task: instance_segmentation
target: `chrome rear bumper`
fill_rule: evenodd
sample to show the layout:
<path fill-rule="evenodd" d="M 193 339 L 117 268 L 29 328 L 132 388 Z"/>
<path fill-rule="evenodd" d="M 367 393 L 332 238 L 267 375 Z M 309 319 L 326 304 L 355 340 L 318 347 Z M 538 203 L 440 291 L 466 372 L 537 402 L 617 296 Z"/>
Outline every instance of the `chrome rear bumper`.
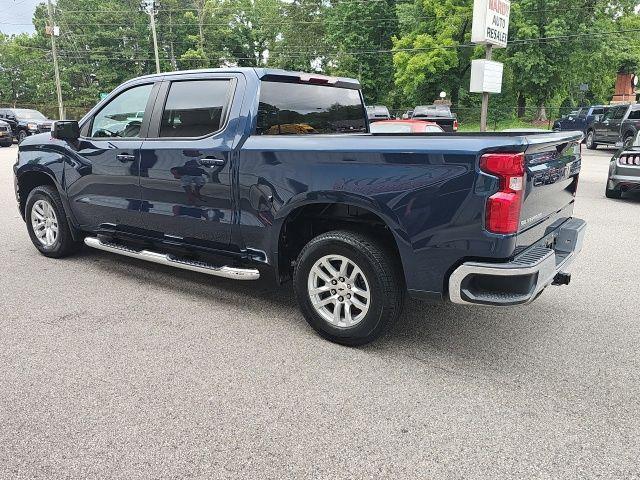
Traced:
<path fill-rule="evenodd" d="M 580 219 L 574 218 L 564 223 L 553 235 L 555 240 L 552 248 L 540 245 L 533 246 L 516 257 L 513 261 L 506 263 L 467 262 L 458 267 L 452 274 L 449 280 L 449 298 L 454 304 L 475 304 L 493 306 L 506 306 L 526 304 L 536 299 L 545 288 L 552 284 L 567 284 L 570 278 L 566 271 L 582 248 L 587 223 Z"/>

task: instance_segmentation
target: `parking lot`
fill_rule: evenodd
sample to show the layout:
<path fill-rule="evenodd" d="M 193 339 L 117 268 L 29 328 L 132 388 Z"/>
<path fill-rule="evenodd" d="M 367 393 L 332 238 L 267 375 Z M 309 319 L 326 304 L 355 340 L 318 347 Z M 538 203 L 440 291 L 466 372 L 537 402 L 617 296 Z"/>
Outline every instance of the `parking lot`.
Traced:
<path fill-rule="evenodd" d="M 349 350 L 317 338 L 299 314 L 289 287 L 276 292 L 265 285 L 215 279 L 86 249 L 81 254 L 65 260 L 50 260 L 40 255 L 32 245 L 15 205 L 11 168 L 17 152 L 17 147 L 0 149 L 0 437 L 0 478 L 467 478 L 636 478 L 640 476 L 640 247 L 640 197 L 609 201 L 603 194 L 611 151 L 586 152 L 575 214 L 589 222 L 585 248 L 575 267 L 571 286 L 549 289 L 534 305 L 497 310 L 408 302 L 401 323 L 387 336 L 370 347 Z"/>

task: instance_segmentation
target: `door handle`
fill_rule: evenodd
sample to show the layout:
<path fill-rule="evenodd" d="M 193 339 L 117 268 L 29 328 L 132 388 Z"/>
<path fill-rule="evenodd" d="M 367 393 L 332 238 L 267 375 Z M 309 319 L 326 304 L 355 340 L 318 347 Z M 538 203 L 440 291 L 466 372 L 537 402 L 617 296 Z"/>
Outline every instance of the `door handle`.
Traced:
<path fill-rule="evenodd" d="M 116 159 L 122 163 L 125 163 L 135 161 L 136 158 L 135 155 L 125 154 L 118 154 L 117 156 L 116 154 Z"/>
<path fill-rule="evenodd" d="M 206 157 L 199 160 L 199 161 L 202 166 L 208 166 L 212 167 L 217 166 L 224 166 L 226 162 L 224 158 Z"/>

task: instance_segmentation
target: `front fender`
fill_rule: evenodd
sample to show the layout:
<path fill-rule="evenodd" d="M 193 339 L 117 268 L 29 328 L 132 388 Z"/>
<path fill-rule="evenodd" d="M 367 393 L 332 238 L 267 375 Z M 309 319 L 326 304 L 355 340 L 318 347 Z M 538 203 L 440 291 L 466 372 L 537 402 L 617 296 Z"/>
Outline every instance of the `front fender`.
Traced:
<path fill-rule="evenodd" d="M 65 190 L 65 166 L 69 156 L 62 145 L 57 145 L 60 141 L 55 141 L 50 145 L 41 144 L 43 137 L 50 138 L 47 133 L 26 138 L 19 148 L 18 158 L 14 168 L 16 195 L 20 208 L 21 215 L 24 219 L 24 206 L 28 192 L 20 192 L 20 184 L 24 184 L 26 176 L 35 174 L 47 176 L 58 191 L 65 210 L 66 215 L 72 227 L 72 232 L 75 238 L 75 228 L 77 224 L 71 210 Z"/>

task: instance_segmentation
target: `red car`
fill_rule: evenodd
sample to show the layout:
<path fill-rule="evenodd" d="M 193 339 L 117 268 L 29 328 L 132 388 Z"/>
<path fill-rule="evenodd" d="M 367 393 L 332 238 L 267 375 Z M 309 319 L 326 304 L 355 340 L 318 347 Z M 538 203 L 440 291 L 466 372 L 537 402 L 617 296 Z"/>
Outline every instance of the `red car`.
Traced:
<path fill-rule="evenodd" d="M 370 124 L 370 129 L 371 133 L 378 133 L 391 134 L 395 133 L 402 134 L 413 133 L 411 134 L 430 133 L 443 133 L 444 131 L 440 126 L 433 122 L 429 122 L 418 120 L 391 120 L 381 121 Z"/>

